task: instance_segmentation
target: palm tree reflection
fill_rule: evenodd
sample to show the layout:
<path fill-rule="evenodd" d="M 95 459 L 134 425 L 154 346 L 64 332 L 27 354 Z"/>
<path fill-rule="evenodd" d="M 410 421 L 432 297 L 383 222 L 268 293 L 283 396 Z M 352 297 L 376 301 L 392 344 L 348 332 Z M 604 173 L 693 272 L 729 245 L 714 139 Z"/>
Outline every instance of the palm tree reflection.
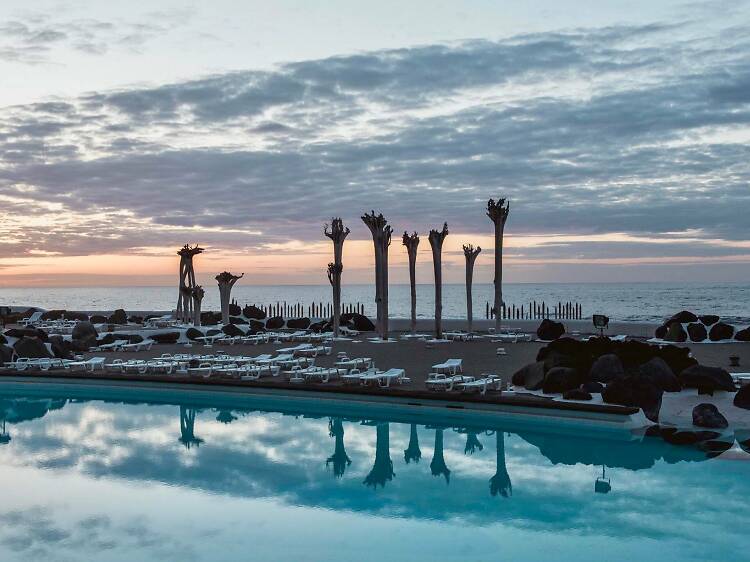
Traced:
<path fill-rule="evenodd" d="M 184 406 L 180 406 L 180 428 L 181 436 L 178 440 L 189 450 L 193 445 L 198 446 L 203 442 L 203 439 L 196 437 L 194 433 L 195 420 L 197 411 L 195 409 L 187 408 Z"/>
<path fill-rule="evenodd" d="M 224 424 L 228 424 L 238 419 L 232 412 L 231 410 L 220 410 L 216 418 L 216 420 Z"/>
<path fill-rule="evenodd" d="M 430 464 L 430 468 L 433 476 L 438 476 L 443 475 L 448 485 L 449 483 L 451 470 L 446 465 L 443 452 L 443 429 L 436 429 L 434 451 L 432 460 Z"/>
<path fill-rule="evenodd" d="M 338 478 L 342 477 L 346 469 L 352 462 L 346 452 L 344 442 L 344 430 L 341 418 L 335 419 L 329 419 L 329 435 L 335 438 L 335 442 L 334 453 L 326 461 L 326 468 L 331 462 L 333 465 L 333 470 L 334 476 Z"/>
<path fill-rule="evenodd" d="M 500 495 L 504 497 L 509 497 L 512 493 L 512 484 L 506 468 L 505 459 L 505 454 L 504 433 L 500 430 L 496 430 L 496 472 L 489 482 L 490 492 L 492 496 Z"/>
<path fill-rule="evenodd" d="M 407 464 L 413 461 L 418 463 L 421 458 L 421 450 L 420 450 L 416 424 L 411 424 L 409 443 L 407 449 L 404 450 L 404 459 Z"/>
<path fill-rule="evenodd" d="M 464 452 L 466 454 L 474 454 L 477 450 L 481 452 L 483 449 L 482 443 L 478 440 L 477 433 L 467 430 L 467 435 L 465 447 Z"/>
<path fill-rule="evenodd" d="M 376 427 L 376 454 L 374 463 L 370 472 L 364 480 L 365 485 L 377 488 L 378 484 L 384 487 L 386 482 L 392 480 L 395 475 L 389 449 L 389 423 L 378 423 Z"/>

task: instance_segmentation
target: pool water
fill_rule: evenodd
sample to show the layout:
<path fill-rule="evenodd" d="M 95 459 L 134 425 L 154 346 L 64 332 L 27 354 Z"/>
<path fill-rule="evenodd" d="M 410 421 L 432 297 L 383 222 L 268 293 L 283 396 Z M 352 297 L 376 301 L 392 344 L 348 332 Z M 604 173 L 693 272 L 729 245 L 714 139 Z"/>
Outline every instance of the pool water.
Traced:
<path fill-rule="evenodd" d="M 572 424 L 528 422 L 494 416 L 470 417 L 453 412 L 448 419 L 429 410 L 380 408 L 186 392 L 0 384 L 0 414 L 4 427 L 0 447 L 0 561 L 53 561 L 214 560 L 344 561 L 635 560 L 748 560 L 746 543 L 750 520 L 750 456 L 737 447 L 714 459 L 691 447 L 679 447 L 623 430 L 605 430 Z"/>

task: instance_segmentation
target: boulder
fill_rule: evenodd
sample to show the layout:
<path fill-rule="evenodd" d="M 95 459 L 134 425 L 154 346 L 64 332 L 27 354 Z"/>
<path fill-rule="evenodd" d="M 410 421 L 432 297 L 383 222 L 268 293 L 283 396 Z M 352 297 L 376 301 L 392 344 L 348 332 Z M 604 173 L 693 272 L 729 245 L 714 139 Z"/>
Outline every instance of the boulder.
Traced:
<path fill-rule="evenodd" d="M 242 309 L 242 313 L 247 319 L 263 320 L 267 317 L 266 312 L 259 308 L 253 305 L 245 306 L 243 310 Z"/>
<path fill-rule="evenodd" d="M 106 317 L 102 315 L 94 315 L 90 317 L 89 321 L 94 324 L 102 324 L 107 323 L 107 317 Z"/>
<path fill-rule="evenodd" d="M 591 381 L 584 383 L 580 388 L 591 394 L 599 394 L 604 390 L 604 385 L 598 382 Z"/>
<path fill-rule="evenodd" d="M 626 406 L 633 406 L 641 408 L 648 419 L 657 423 L 662 400 L 663 391 L 650 380 L 639 375 L 615 379 L 602 391 L 602 398 L 604 402 Z"/>
<path fill-rule="evenodd" d="M 529 390 L 537 390 L 541 388 L 544 380 L 545 371 L 544 370 L 544 363 L 539 361 L 525 366 L 512 375 L 512 385 L 519 387 L 524 387 Z"/>
<path fill-rule="evenodd" d="M 545 373 L 554 368 L 559 367 L 576 368 L 576 362 L 573 356 L 554 350 L 545 356 L 543 361 L 544 365 Z"/>
<path fill-rule="evenodd" d="M 724 369 L 697 364 L 687 368 L 680 373 L 679 378 L 684 387 L 697 388 L 702 391 L 712 392 L 716 390 L 723 390 L 732 392 L 736 389 L 731 375 Z"/>
<path fill-rule="evenodd" d="M 563 393 L 569 390 L 579 387 L 580 383 L 577 369 L 565 367 L 554 367 L 547 372 L 544 378 L 542 387 L 542 391 L 546 394 Z"/>
<path fill-rule="evenodd" d="M 310 330 L 316 333 L 326 332 L 331 330 L 332 328 L 331 322 L 328 320 L 322 320 L 311 324 L 309 327 Z"/>
<path fill-rule="evenodd" d="M 63 316 L 66 311 L 64 310 L 51 310 L 43 313 L 40 318 L 42 320 L 49 320 L 54 321 L 63 319 Z"/>
<path fill-rule="evenodd" d="M 688 367 L 698 364 L 696 359 L 690 355 L 690 349 L 686 347 L 669 345 L 664 347 L 654 346 L 650 346 L 654 351 L 655 356 L 662 357 L 669 366 L 673 373 L 679 373 Z"/>
<path fill-rule="evenodd" d="M 68 320 L 89 321 L 89 317 L 86 313 L 70 311 L 65 311 L 63 314 L 63 319 Z"/>
<path fill-rule="evenodd" d="M 750 341 L 750 327 L 740 330 L 735 333 L 735 340 L 739 341 L 748 342 Z"/>
<path fill-rule="evenodd" d="M 243 336 L 246 334 L 239 328 L 233 324 L 227 324 L 222 327 L 222 332 L 228 336 L 233 337 L 239 336 Z"/>
<path fill-rule="evenodd" d="M 662 325 L 656 328 L 654 333 L 654 337 L 661 340 L 664 340 L 666 336 L 668 331 L 669 325 L 665 323 L 665 324 Z"/>
<path fill-rule="evenodd" d="M 718 322 L 719 322 L 720 318 L 718 315 L 700 315 L 699 318 L 700 322 L 706 326 L 710 326 Z"/>
<path fill-rule="evenodd" d="M 565 328 L 563 324 L 549 319 L 543 319 L 536 332 L 539 339 L 545 341 L 551 341 L 560 338 L 565 332 Z"/>
<path fill-rule="evenodd" d="M 667 332 L 663 339 L 666 341 L 675 342 L 683 342 L 687 341 L 687 334 L 680 323 L 673 322 L 667 325 Z"/>
<path fill-rule="evenodd" d="M 230 303 L 228 309 L 230 317 L 231 316 L 240 316 L 242 313 L 242 308 L 238 305 L 235 303 Z"/>
<path fill-rule="evenodd" d="M 37 337 L 46 340 L 46 333 L 41 330 L 34 328 L 12 328 L 5 331 L 4 335 L 8 337 L 14 338 L 33 337 Z"/>
<path fill-rule="evenodd" d="M 52 356 L 48 350 L 44 342 L 38 338 L 34 337 L 23 337 L 16 342 L 13 347 L 18 357 L 37 358 L 51 358 Z"/>
<path fill-rule="evenodd" d="M 733 338 L 734 334 L 734 327 L 728 324 L 722 322 L 718 322 L 712 326 L 709 332 L 709 339 L 712 341 L 716 341 L 729 340 Z"/>
<path fill-rule="evenodd" d="M 210 329 L 206 331 L 206 336 L 211 336 L 218 335 L 224 333 L 220 330 L 216 329 Z"/>
<path fill-rule="evenodd" d="M 265 326 L 267 329 L 274 330 L 282 328 L 284 325 L 284 319 L 280 316 L 276 316 L 268 319 L 266 322 Z"/>
<path fill-rule="evenodd" d="M 353 329 L 363 332 L 371 331 L 375 331 L 375 326 L 369 318 L 359 313 L 346 313 L 341 315 L 340 322 L 348 325 L 350 324 Z"/>
<path fill-rule="evenodd" d="M 256 333 L 265 331 L 265 325 L 264 323 L 257 320 L 250 319 L 249 322 L 250 329 L 250 333 Z"/>
<path fill-rule="evenodd" d="M 136 315 L 132 315 L 128 317 L 128 323 L 139 324 L 143 324 L 144 320 L 145 319 L 141 316 Z"/>
<path fill-rule="evenodd" d="M 703 324 L 699 323 L 691 323 L 687 326 L 687 330 L 690 340 L 694 342 L 701 342 L 705 340 L 708 336 L 706 328 Z"/>
<path fill-rule="evenodd" d="M 563 399 L 572 400 L 578 400 L 585 401 L 592 400 L 592 395 L 588 392 L 579 387 L 575 389 L 569 390 L 563 393 Z"/>
<path fill-rule="evenodd" d="M 617 355 L 613 354 L 605 354 L 596 359 L 591 368 L 589 374 L 589 380 L 601 383 L 607 383 L 617 378 L 621 378 L 625 376 L 625 371 L 621 361 Z"/>
<path fill-rule="evenodd" d="M 675 314 L 669 319 L 667 323 L 674 322 L 681 323 L 681 324 L 694 322 L 698 322 L 698 316 L 690 311 L 684 310 Z"/>
<path fill-rule="evenodd" d="M 708 403 L 702 403 L 694 406 L 692 413 L 693 424 L 700 427 L 716 429 L 728 428 L 728 420 L 723 416 L 715 405 Z"/>
<path fill-rule="evenodd" d="M 50 337 L 49 343 L 50 343 L 54 357 L 62 359 L 67 359 L 71 358 L 74 350 L 74 347 L 70 341 L 66 340 L 61 336 L 55 336 Z"/>
<path fill-rule="evenodd" d="M 663 440 L 674 445 L 694 445 L 697 443 L 714 439 L 720 436 L 720 434 L 716 432 L 706 431 L 694 431 L 678 430 L 675 428 L 661 428 L 660 434 Z"/>
<path fill-rule="evenodd" d="M 230 316 L 229 321 L 230 324 L 241 325 L 247 325 L 249 321 L 242 317 L 238 316 Z"/>
<path fill-rule="evenodd" d="M 733 401 L 734 406 L 740 408 L 750 410 L 750 385 L 743 385 L 740 389 L 736 394 Z"/>
<path fill-rule="evenodd" d="M 222 316 L 220 312 L 205 311 L 201 313 L 201 325 L 219 325 L 222 321 Z"/>
<path fill-rule="evenodd" d="M 198 339 L 199 338 L 204 337 L 204 333 L 196 328 L 192 327 L 190 327 L 186 330 L 185 334 L 188 339 L 192 341 L 197 341 Z"/>
<path fill-rule="evenodd" d="M 292 329 L 303 330 L 308 328 L 310 324 L 310 319 L 306 317 L 300 318 L 289 319 L 286 324 L 288 328 Z"/>
<path fill-rule="evenodd" d="M 107 333 L 101 338 L 97 340 L 96 345 L 104 345 L 112 343 L 117 339 L 125 339 L 123 338 L 115 338 L 114 334 L 112 333 Z"/>
<path fill-rule="evenodd" d="M 4 344 L 7 343 L 7 339 L 4 335 L 0 334 L 0 344 Z"/>
<path fill-rule="evenodd" d="M 678 392 L 682 390 L 682 386 L 679 380 L 667 363 L 661 357 L 654 357 L 654 358 L 640 366 L 639 371 L 640 376 L 644 377 L 652 382 L 662 390 L 666 392 Z"/>
<path fill-rule="evenodd" d="M 12 361 L 15 355 L 14 349 L 7 345 L 0 345 L 0 359 L 4 362 L 8 362 Z"/>
<path fill-rule="evenodd" d="M 163 333 L 153 334 L 148 337 L 152 340 L 158 344 L 174 344 L 178 341 L 180 336 L 179 332 L 165 332 Z"/>
<path fill-rule="evenodd" d="M 108 323 L 115 324 L 127 324 L 127 315 L 123 309 L 117 309 L 110 315 L 108 319 Z"/>
<path fill-rule="evenodd" d="M 99 334 L 91 322 L 86 321 L 77 323 L 73 329 L 72 334 L 72 339 L 77 340 L 85 340 L 92 339 L 92 337 L 95 341 Z"/>
<path fill-rule="evenodd" d="M 122 339 L 127 339 L 129 343 L 133 344 L 134 343 L 140 343 L 144 341 L 144 339 L 141 335 L 137 334 L 118 334 L 117 338 Z"/>

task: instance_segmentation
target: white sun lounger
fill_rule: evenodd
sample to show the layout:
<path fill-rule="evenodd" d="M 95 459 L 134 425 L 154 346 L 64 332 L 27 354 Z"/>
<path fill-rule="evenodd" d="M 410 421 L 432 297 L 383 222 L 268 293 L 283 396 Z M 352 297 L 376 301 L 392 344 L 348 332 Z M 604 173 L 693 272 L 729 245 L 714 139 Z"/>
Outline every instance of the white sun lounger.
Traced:
<path fill-rule="evenodd" d="M 380 387 L 389 387 L 392 380 L 395 380 L 400 383 L 407 382 L 410 380 L 405 377 L 405 369 L 392 368 L 385 371 L 378 371 L 370 372 L 361 376 L 360 379 L 361 384 L 366 384 L 372 381 L 377 381 Z"/>
<path fill-rule="evenodd" d="M 498 390 L 502 380 L 498 375 L 491 375 L 480 379 L 457 383 L 458 388 L 464 391 L 477 390 L 483 395 L 485 394 L 488 388 L 494 387 Z"/>
<path fill-rule="evenodd" d="M 456 374 L 462 371 L 462 359 L 449 359 L 441 364 L 433 365 L 432 368 L 433 372 L 437 373 Z"/>
<path fill-rule="evenodd" d="M 430 373 L 425 381 L 426 387 L 430 390 L 439 390 L 452 391 L 456 385 L 473 381 L 473 377 L 460 375 L 447 375 L 444 373 Z"/>
<path fill-rule="evenodd" d="M 144 350 L 150 350 L 153 345 L 153 340 L 148 339 L 141 342 L 135 343 L 127 343 L 120 346 L 122 351 L 133 351 L 138 352 Z"/>
<path fill-rule="evenodd" d="M 89 359 L 84 361 L 75 361 L 67 363 L 68 367 L 73 370 L 87 370 L 93 372 L 98 367 L 103 371 L 106 359 L 105 357 L 93 357 Z"/>

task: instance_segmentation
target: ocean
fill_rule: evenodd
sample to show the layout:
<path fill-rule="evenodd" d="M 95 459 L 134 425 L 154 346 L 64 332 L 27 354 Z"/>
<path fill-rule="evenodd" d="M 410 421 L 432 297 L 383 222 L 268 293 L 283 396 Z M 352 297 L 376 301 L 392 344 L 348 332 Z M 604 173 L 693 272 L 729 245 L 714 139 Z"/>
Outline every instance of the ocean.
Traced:
<path fill-rule="evenodd" d="M 750 324 L 750 284 L 734 283 L 713 284 L 695 283 L 672 284 L 662 283 L 532 284 L 508 284 L 504 285 L 505 304 L 525 305 L 534 300 L 551 306 L 559 301 L 572 301 L 581 304 L 585 318 L 596 312 L 606 314 L 613 320 L 657 322 L 685 308 L 700 314 L 717 314 L 727 321 L 737 324 Z M 111 310 L 122 308 L 128 311 L 173 310 L 177 300 L 177 287 L 143 287 L 0 288 L 0 306 L 34 306 L 48 309 L 63 308 L 71 310 Z M 243 285 L 239 282 L 232 294 L 239 304 L 301 303 L 306 307 L 312 302 L 330 302 L 331 287 L 320 285 L 287 285 L 263 286 Z M 443 288 L 443 318 L 466 318 L 465 286 L 461 284 L 446 284 Z M 368 316 L 375 313 L 374 287 L 370 285 L 344 285 L 342 303 L 362 303 Z M 410 314 L 409 286 L 394 284 L 389 287 L 389 316 L 407 318 Z M 420 318 L 431 318 L 434 314 L 434 287 L 430 285 L 417 285 L 417 313 Z M 485 304 L 493 299 L 492 284 L 476 284 L 473 288 L 474 318 L 485 318 Z M 207 286 L 202 310 L 219 310 L 218 288 Z"/>

